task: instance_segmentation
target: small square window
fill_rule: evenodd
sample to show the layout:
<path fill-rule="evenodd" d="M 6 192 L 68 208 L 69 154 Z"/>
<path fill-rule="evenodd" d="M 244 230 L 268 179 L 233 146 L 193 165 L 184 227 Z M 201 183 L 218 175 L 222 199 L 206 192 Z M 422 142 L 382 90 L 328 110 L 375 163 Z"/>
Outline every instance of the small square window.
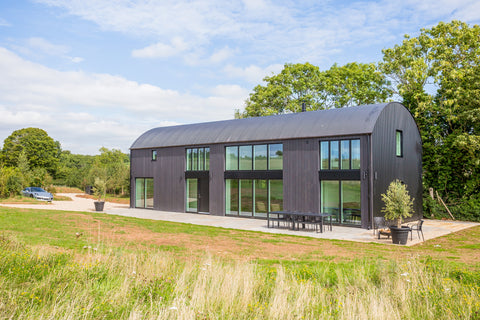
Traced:
<path fill-rule="evenodd" d="M 403 157 L 403 136 L 402 131 L 397 130 L 396 133 L 396 156 L 399 157 Z"/>
<path fill-rule="evenodd" d="M 152 150 L 152 161 L 156 161 L 157 159 L 157 151 L 156 150 Z"/>

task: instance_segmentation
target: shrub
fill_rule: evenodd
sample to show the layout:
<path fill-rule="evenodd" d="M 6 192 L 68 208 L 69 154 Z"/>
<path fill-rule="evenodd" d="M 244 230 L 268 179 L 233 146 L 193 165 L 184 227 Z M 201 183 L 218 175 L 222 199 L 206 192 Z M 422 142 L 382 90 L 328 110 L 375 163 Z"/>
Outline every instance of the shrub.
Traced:
<path fill-rule="evenodd" d="M 385 207 L 381 209 L 384 214 L 385 212 L 385 218 L 389 220 L 397 220 L 397 227 L 401 227 L 402 219 L 412 216 L 413 206 L 413 200 L 410 196 L 407 189 L 405 184 L 401 183 L 398 179 L 394 181 L 392 181 L 387 190 L 386 194 L 382 194 L 382 199 L 385 203 Z"/>

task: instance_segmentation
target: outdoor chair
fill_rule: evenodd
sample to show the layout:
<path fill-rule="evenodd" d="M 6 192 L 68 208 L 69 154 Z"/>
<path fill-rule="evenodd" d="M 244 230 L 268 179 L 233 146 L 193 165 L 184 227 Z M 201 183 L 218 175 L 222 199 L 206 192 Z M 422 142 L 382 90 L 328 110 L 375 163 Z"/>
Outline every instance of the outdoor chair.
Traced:
<path fill-rule="evenodd" d="M 375 229 L 377 232 L 378 238 L 379 240 L 381 235 L 386 235 L 389 239 L 391 235 L 391 234 L 388 223 L 387 222 L 384 217 L 374 217 L 374 236 L 375 234 Z"/>
<path fill-rule="evenodd" d="M 420 233 L 422 236 L 422 240 L 425 241 L 424 239 L 423 230 L 423 226 L 424 220 L 419 220 L 416 224 L 410 225 L 409 224 L 411 235 L 411 240 L 413 240 L 413 231 L 415 230 L 417 231 L 417 235 L 420 240 Z"/>

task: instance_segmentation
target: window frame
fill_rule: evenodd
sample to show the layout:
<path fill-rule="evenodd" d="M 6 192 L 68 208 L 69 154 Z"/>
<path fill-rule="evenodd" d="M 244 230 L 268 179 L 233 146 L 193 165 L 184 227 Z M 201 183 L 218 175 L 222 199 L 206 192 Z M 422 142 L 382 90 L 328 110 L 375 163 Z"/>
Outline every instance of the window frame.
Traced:
<path fill-rule="evenodd" d="M 396 130 L 395 135 L 395 151 L 396 157 L 401 158 L 402 158 L 404 154 L 403 141 L 403 131 L 399 130 Z"/>

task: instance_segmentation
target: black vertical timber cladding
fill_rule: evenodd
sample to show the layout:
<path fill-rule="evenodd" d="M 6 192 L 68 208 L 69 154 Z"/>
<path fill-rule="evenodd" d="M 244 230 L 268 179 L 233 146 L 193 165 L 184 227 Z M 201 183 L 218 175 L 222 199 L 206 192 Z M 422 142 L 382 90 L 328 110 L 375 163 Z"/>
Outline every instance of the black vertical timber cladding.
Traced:
<path fill-rule="evenodd" d="M 374 216 L 383 216 L 381 210 L 384 205 L 381 199 L 381 194 L 385 193 L 391 181 L 398 179 L 405 183 L 410 194 L 414 199 L 414 213 L 413 217 L 407 220 L 414 220 L 422 217 L 422 147 L 420 134 L 412 115 L 401 105 L 397 103 L 391 103 L 383 110 L 378 119 L 372 134 L 373 172 L 372 171 L 373 185 L 373 212 Z M 397 157 L 395 152 L 396 142 L 396 131 L 401 129 L 403 136 L 403 157 Z"/>
<path fill-rule="evenodd" d="M 184 170 L 184 147 L 173 147 L 167 148 L 156 149 L 158 152 L 157 161 L 151 161 L 151 149 L 145 149 L 131 150 L 131 184 L 132 186 L 131 207 L 135 206 L 134 200 L 135 198 L 135 178 L 154 178 L 154 209 L 159 210 L 179 212 L 184 212 L 185 187 Z"/>
<path fill-rule="evenodd" d="M 184 173 L 185 169 L 185 147 L 159 148 L 157 163 L 159 161 L 159 170 L 156 170 L 154 178 L 155 180 L 155 200 L 157 200 L 154 205 L 156 210 L 160 210 L 178 212 L 185 212 L 185 177 Z"/>
<path fill-rule="evenodd" d="M 284 159 L 283 166 L 284 202 L 284 209 L 289 211 L 316 212 L 320 212 L 320 184 L 318 176 L 319 164 L 319 146 L 318 139 L 296 139 L 294 140 L 287 140 L 283 142 Z"/>
<path fill-rule="evenodd" d="M 224 145 L 210 145 L 210 168 L 209 172 L 210 178 L 210 214 L 223 216 L 225 208 L 225 200 L 224 163 Z"/>

